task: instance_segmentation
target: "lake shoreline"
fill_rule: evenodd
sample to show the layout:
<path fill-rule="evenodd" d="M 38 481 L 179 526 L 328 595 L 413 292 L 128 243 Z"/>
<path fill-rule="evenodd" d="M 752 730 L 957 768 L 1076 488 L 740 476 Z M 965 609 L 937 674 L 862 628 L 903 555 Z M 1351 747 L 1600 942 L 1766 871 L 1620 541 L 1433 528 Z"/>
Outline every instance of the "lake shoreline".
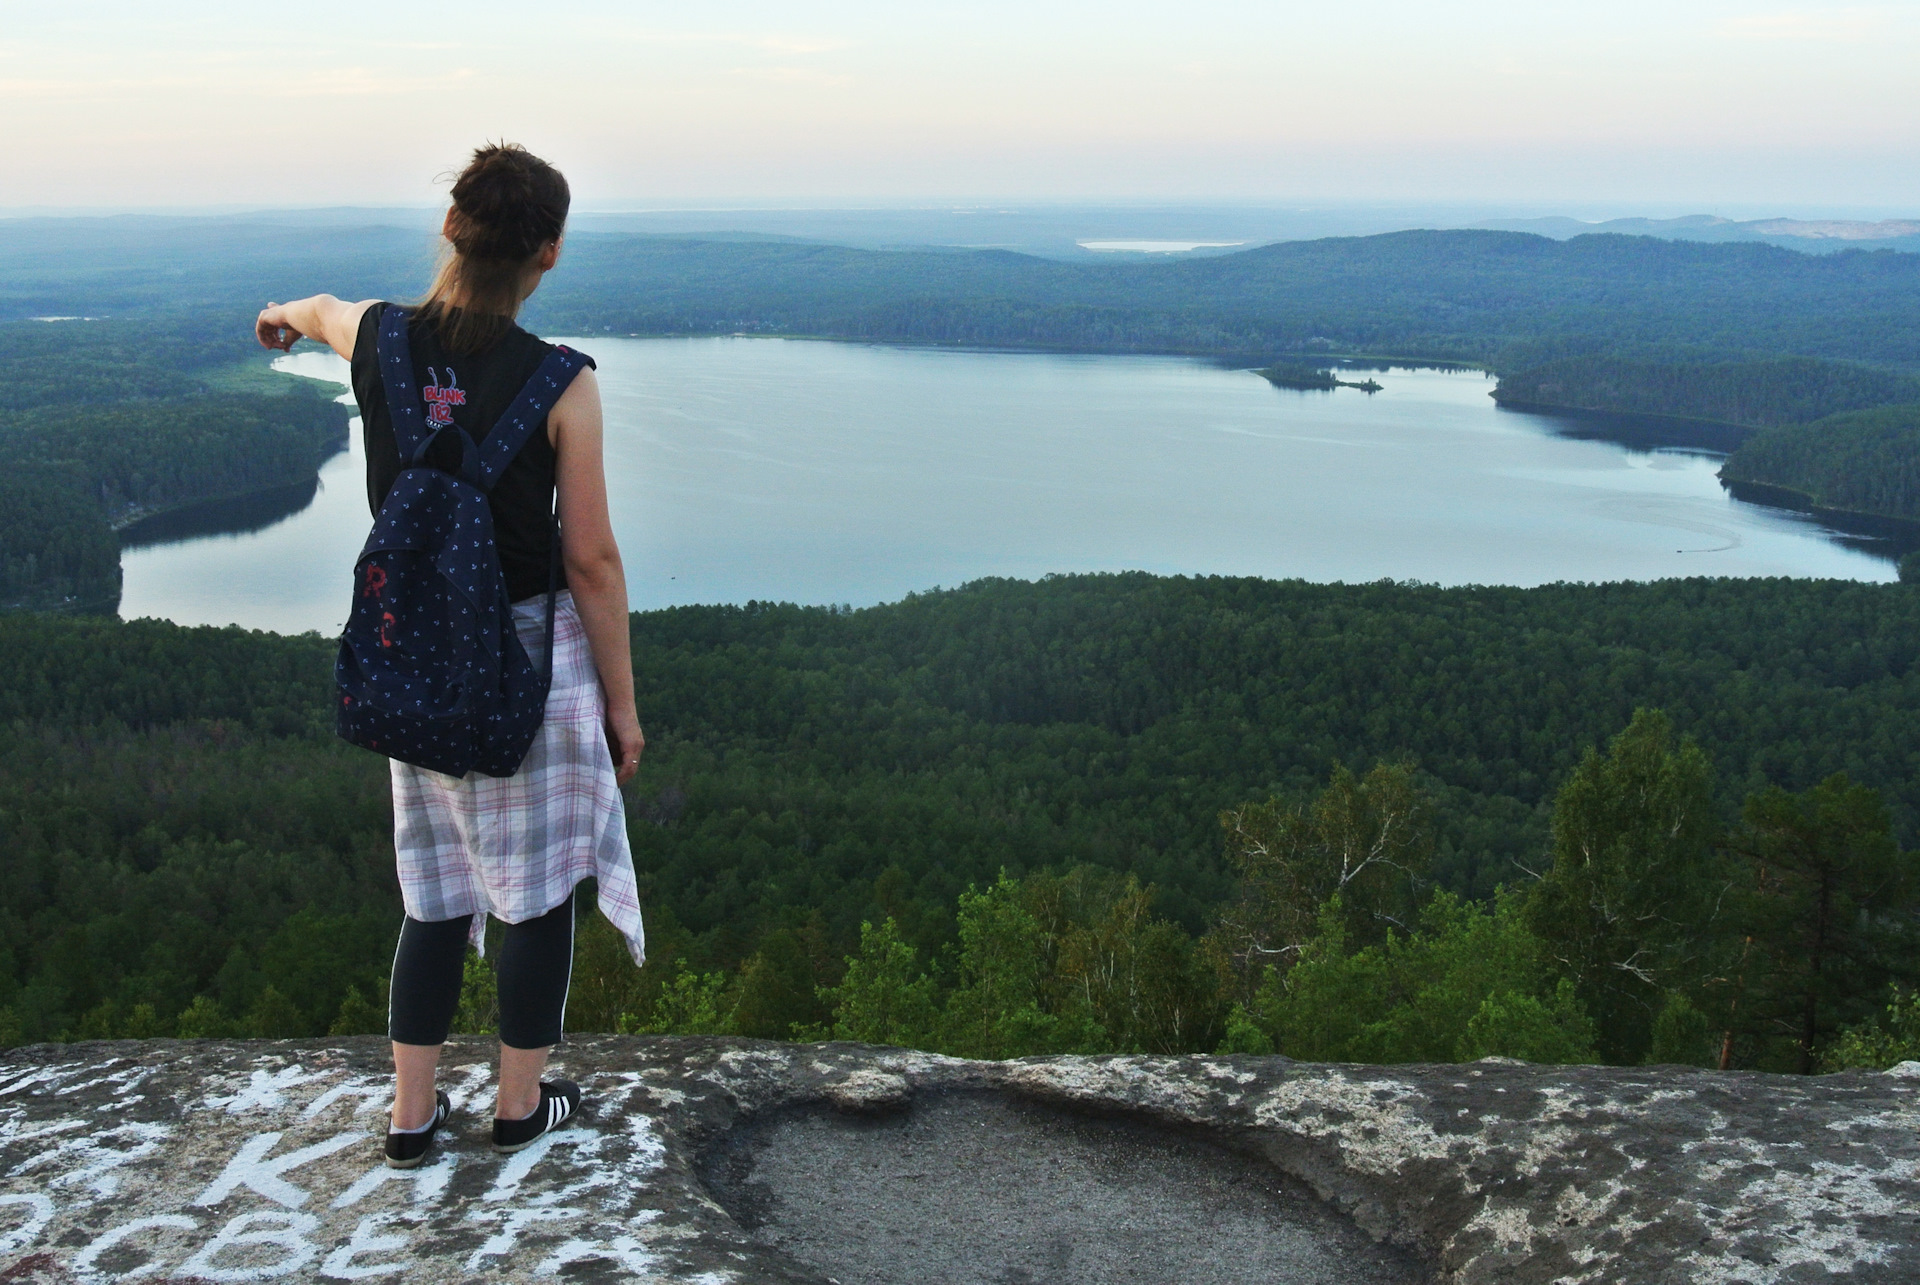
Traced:
<path fill-rule="evenodd" d="M 561 337 L 597 358 L 606 419 L 606 473 L 635 609 L 759 600 L 867 605 L 973 580 L 1129 570 L 1353 583 L 1386 579 L 1448 585 L 1642 581 L 1703 574 L 1891 581 L 1892 556 L 1792 511 L 1740 502 L 1719 485 L 1714 457 L 1622 445 L 1567 428 L 1573 421 L 1503 411 L 1488 399 L 1484 372 L 1395 367 L 1374 377 L 1382 391 L 1367 397 L 1284 395 L 1249 371 L 1183 355 L 1003 353 L 835 340 L 746 343 L 728 336 L 640 340 L 602 334 Z M 357 435 L 348 454 L 330 458 L 312 494 L 225 501 L 126 535 L 122 613 L 295 632 L 334 629 L 349 601 L 346 582 L 369 522 Z M 276 359 L 282 373 L 341 379 L 345 363 L 316 350 Z"/>
<path fill-rule="evenodd" d="M 1592 437 L 1650 449 L 1673 448 L 1706 450 L 1729 455 L 1758 429 L 1727 422 L 1643 412 L 1625 412 L 1499 397 L 1497 388 L 1488 393 L 1499 410 L 1560 420 L 1574 421 L 1593 426 Z"/>
<path fill-rule="evenodd" d="M 1722 484 L 1730 493 L 1742 501 L 1806 514 L 1829 526 L 1847 533 L 1890 542 L 1902 553 L 1920 550 L 1920 520 L 1860 510 L 1837 508 L 1820 504 L 1808 493 L 1781 485 L 1722 476 Z"/>
<path fill-rule="evenodd" d="M 1494 373 L 1490 365 L 1451 357 L 1357 353 L 1276 353 L 1268 348 L 1237 351 L 1214 348 L 1134 347 L 1121 348 L 1037 343 L 1001 345 L 909 339 L 888 339 L 770 330 L 747 331 L 705 330 L 617 332 L 568 331 L 563 329 L 542 337 L 546 342 L 589 345 L 599 339 L 663 340 L 695 340 L 728 339 L 785 341 L 889 349 L 1001 355 L 1031 355 L 1100 358 L 1184 359 L 1222 369 L 1252 371 L 1275 362 L 1276 357 L 1375 370 L 1396 369 Z"/>

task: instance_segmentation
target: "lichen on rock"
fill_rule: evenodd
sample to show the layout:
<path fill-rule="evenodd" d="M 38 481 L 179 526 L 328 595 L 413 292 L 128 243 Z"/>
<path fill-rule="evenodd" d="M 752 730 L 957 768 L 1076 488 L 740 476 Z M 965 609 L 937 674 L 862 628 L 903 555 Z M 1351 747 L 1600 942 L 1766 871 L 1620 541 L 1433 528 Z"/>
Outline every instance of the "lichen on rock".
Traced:
<path fill-rule="evenodd" d="M 1444 1282 L 1744 1283 L 1920 1280 L 1920 1065 L 1815 1078 L 1651 1068 L 1550 1067 L 1503 1063 L 1416 1067 L 1317 1066 L 1259 1057 L 1058 1057 L 989 1064 L 849 1044 L 799 1045 L 727 1039 L 599 1037 L 568 1042 L 555 1064 L 586 1087 L 590 1105 L 579 1122 L 517 1156 L 496 1157 L 485 1146 L 492 1087 L 485 1043 L 463 1039 L 450 1048 L 443 1079 L 457 1110 L 430 1163 L 413 1172 L 385 1170 L 378 1149 L 387 1092 L 385 1045 L 375 1040 L 117 1043 L 13 1049 L 0 1054 L 0 1279 L 11 1281 L 625 1279 L 701 1282 L 822 1282 L 836 1273 L 802 1251 L 828 1238 L 769 1235 L 740 1206 L 781 1120 L 799 1120 L 816 1147 L 859 1134 L 845 1164 L 876 1164 L 890 1138 L 936 1139 L 921 1127 L 975 1128 L 975 1168 L 992 1169 L 992 1130 L 1022 1120 L 1072 1141 L 1083 1182 L 1098 1182 L 1100 1138 L 1130 1149 L 1126 1182 L 1154 1181 L 1153 1147 L 1166 1146 L 1163 1180 L 1204 1182 L 1214 1152 L 1247 1200 L 1241 1235 L 1273 1201 L 1381 1246 L 1378 1271 Z M 906 1229 L 934 1252 L 956 1230 L 914 1204 L 931 1185 L 880 1176 L 843 1186 L 883 1226 Z M 1062 1280 L 1070 1279 L 1076 1234 L 1089 1255 L 1111 1227 L 1053 1230 Z M 713 1158 L 752 1129 L 761 1137 L 721 1182 Z M 957 1254 L 946 1280 L 980 1279 Z M 949 1195 L 974 1174 L 939 1174 Z"/>

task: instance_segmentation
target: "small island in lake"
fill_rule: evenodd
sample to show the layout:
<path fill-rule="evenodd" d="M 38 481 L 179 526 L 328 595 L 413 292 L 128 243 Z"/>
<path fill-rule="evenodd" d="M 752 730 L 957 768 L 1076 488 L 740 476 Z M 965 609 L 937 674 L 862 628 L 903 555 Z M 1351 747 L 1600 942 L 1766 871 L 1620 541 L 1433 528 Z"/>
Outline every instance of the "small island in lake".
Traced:
<path fill-rule="evenodd" d="M 1381 390 L 1383 386 L 1371 378 L 1360 381 L 1340 380 L 1331 369 L 1302 365 L 1276 364 L 1254 371 L 1277 387 L 1299 390 L 1332 390 L 1339 387 L 1352 387 L 1370 394 Z"/>

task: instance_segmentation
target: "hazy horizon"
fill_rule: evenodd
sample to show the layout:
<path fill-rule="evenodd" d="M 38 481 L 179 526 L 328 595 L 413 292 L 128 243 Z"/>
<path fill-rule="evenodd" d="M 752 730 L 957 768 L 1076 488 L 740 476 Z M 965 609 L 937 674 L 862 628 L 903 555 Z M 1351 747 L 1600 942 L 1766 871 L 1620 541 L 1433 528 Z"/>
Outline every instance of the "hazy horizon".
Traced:
<path fill-rule="evenodd" d="M 567 170 L 583 211 L 767 202 L 845 207 L 927 202 L 1475 203 L 1574 215 L 1584 207 L 1612 215 L 1894 213 L 1920 208 L 1920 14 L 1910 5 L 1698 3 L 1542 6 L 1495 0 L 1449 5 L 1363 0 L 1334 12 L 1206 0 L 1179 9 L 1137 2 L 931 6 L 743 2 L 722 12 L 580 0 L 530 11 L 493 0 L 337 4 L 325 12 L 272 10 L 218 0 L 165 11 L 118 0 L 20 12 L 0 39 L 0 96 L 13 114 L 0 207 L 426 206 L 445 194 L 441 177 L 483 138 L 523 141 Z"/>
<path fill-rule="evenodd" d="M 1483 202 L 1425 203 L 1069 202 L 921 201 L 818 203 L 742 202 L 663 204 L 647 209 L 575 208 L 569 234 L 787 240 L 877 250 L 923 247 L 1004 251 L 1082 261 L 1119 254 L 1229 254 L 1266 245 L 1334 237 L 1363 237 L 1421 229 L 1500 229 L 1564 239 L 1590 230 L 1698 241 L 1760 241 L 1813 254 L 1855 248 L 1920 251 L 1920 222 L 1896 210 L 1795 207 L 1722 207 L 1708 216 L 1716 225 L 1660 209 Z M 378 236 L 382 229 L 418 239 L 423 255 L 437 238 L 443 202 L 385 206 L 285 206 L 0 210 L 0 228 L 12 254 L 85 253 L 84 245 L 117 246 L 116 254 L 150 238 L 222 236 L 222 228 L 249 228 L 282 238 L 361 231 Z"/>
<path fill-rule="evenodd" d="M 1626 218 L 1665 220 L 1704 216 L 1740 221 L 1772 219 L 1870 221 L 1920 218 L 1920 196 L 1904 203 L 1842 204 L 1781 201 L 1735 202 L 1636 202 L 1459 200 L 1451 202 L 1337 200 L 1264 201 L 1196 195 L 1175 200 L 1118 196 L 1046 199 L 960 193 L 871 199 L 826 196 L 808 200 L 777 195 L 628 202 L 575 202 L 572 215 L 594 217 L 717 214 L 820 213 L 1012 213 L 1084 210 L 1143 211 L 1221 210 L 1293 214 L 1426 215 L 1436 220 L 1473 219 L 1568 218 L 1596 224 Z M 33 204 L 0 205 L 0 218 L 97 218 L 131 216 L 205 218 L 358 212 L 437 218 L 446 206 L 445 194 L 417 201 L 316 203 L 300 202 Z"/>

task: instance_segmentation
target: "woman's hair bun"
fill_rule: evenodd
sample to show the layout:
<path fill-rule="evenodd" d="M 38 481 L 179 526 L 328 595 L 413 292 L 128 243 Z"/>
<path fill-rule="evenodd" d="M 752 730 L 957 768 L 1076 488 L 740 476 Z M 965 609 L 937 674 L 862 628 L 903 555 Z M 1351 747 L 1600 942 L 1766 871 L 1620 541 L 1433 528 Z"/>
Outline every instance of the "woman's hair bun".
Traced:
<path fill-rule="evenodd" d="M 453 215 L 448 233 L 457 253 L 468 258 L 523 261 L 562 234 L 570 204 L 570 190 L 560 171 L 517 144 L 499 143 L 479 147 L 452 187 Z"/>

